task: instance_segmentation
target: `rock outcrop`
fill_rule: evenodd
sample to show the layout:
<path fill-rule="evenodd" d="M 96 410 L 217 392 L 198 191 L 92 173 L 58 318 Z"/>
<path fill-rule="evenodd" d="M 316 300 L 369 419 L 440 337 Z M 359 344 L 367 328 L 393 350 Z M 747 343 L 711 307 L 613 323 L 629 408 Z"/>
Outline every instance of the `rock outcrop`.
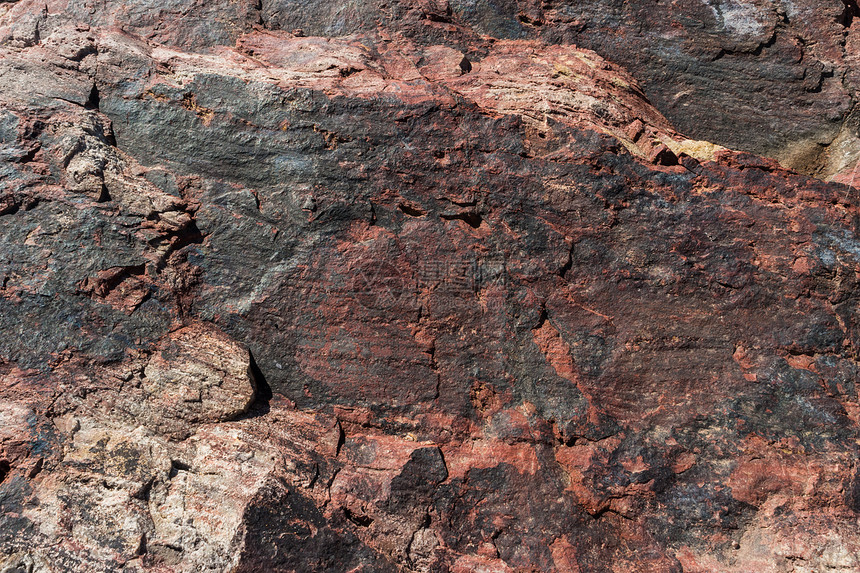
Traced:
<path fill-rule="evenodd" d="M 23 1 L 0 4 L 0 367 L 0 571 L 616 571 L 857 571 L 860 567 L 858 445 L 860 198 L 855 187 L 808 178 L 741 147 L 795 162 L 788 148 L 841 141 L 840 164 L 806 163 L 809 172 L 845 179 L 853 173 L 851 24 L 856 5 L 812 10 L 737 2 L 677 8 L 668 19 L 652 3 L 450 2 L 435 0 L 348 3 L 283 1 L 74 3 Z"/>

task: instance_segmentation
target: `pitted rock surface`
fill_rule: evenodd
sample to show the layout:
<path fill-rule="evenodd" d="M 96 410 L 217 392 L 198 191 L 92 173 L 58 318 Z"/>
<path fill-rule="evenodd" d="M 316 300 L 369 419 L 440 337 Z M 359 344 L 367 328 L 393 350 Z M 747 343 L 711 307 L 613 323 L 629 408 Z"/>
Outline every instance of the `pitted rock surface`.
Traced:
<path fill-rule="evenodd" d="M 860 197 L 851 183 L 857 151 L 853 112 L 855 5 L 751 2 L 688 4 L 416 1 L 46 2 L 0 2 L 0 548 L 0 571 L 62 572 L 309 571 L 850 572 L 860 570 L 858 452 Z M 832 182 L 809 178 L 748 150 L 766 154 Z"/>

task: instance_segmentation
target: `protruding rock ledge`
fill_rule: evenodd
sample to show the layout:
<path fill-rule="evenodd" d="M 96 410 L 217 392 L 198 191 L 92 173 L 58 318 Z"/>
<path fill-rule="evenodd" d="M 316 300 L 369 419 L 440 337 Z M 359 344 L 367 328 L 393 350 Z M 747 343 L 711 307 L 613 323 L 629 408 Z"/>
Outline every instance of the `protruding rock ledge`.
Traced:
<path fill-rule="evenodd" d="M 232 420 L 248 410 L 256 397 L 256 387 L 250 364 L 250 355 L 248 350 L 212 325 L 198 323 L 170 333 L 144 367 L 140 387 L 143 392 L 143 400 L 136 405 L 129 404 L 129 408 L 136 413 L 141 422 L 154 429 L 181 429 L 194 425 Z"/>

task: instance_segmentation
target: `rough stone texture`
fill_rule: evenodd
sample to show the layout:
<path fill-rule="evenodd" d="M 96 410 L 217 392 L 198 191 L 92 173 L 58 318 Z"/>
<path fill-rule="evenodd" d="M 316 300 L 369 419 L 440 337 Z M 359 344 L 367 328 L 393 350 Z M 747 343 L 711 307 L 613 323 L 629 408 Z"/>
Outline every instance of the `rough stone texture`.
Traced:
<path fill-rule="evenodd" d="M 499 39 L 540 39 L 549 43 L 574 44 L 590 49 L 633 72 L 654 105 L 685 134 L 735 148 L 769 155 L 796 169 L 828 179 L 856 165 L 859 154 L 858 117 L 854 111 L 858 90 L 857 62 L 860 34 L 854 22 L 860 11 L 854 0 L 716 0 L 656 2 L 649 0 L 476 0 L 372 1 L 358 2 L 273 0 L 262 3 L 262 23 L 267 27 L 286 30 L 301 29 L 315 34 L 336 35 L 372 30 L 381 25 L 417 39 L 430 36 L 417 22 L 424 18 L 441 24 L 433 37 L 461 47 L 468 44 L 468 34 L 456 33 L 447 24 L 466 23 L 475 33 Z"/>
<path fill-rule="evenodd" d="M 850 52 L 834 51 L 845 70 L 802 88 L 801 70 L 851 40 L 851 7 L 807 12 L 809 27 L 799 31 L 800 13 L 744 3 L 680 7 L 667 19 L 652 6 L 506 2 L 230 2 L 0 3 L 0 551 L 0 571 L 538 571 L 783 572 L 860 570 L 858 452 L 858 196 L 853 187 L 806 178 L 763 158 L 681 133 L 769 152 L 840 124 L 851 103 L 830 106 L 851 84 Z M 782 63 L 785 42 L 801 32 L 816 40 L 792 64 Z M 671 105 L 672 82 L 704 82 L 688 95 Z M 785 123 L 773 142 L 748 118 Z M 629 72 L 573 42 L 584 42 L 628 65 Z M 747 92 L 774 90 L 758 112 Z M 682 65 L 687 75 L 660 79 Z"/>
<path fill-rule="evenodd" d="M 469 53 L 470 58 L 483 58 L 487 41 L 525 39 L 587 48 L 626 68 L 638 79 L 651 102 L 683 133 L 733 148 L 769 155 L 789 167 L 820 178 L 844 181 L 853 177 L 860 153 L 860 112 L 854 111 L 858 97 L 860 34 L 854 22 L 860 11 L 854 0 L 711 0 L 659 3 L 646 0 L 362 0 L 347 2 L 336 0 L 242 0 L 207 2 L 175 2 L 151 0 L 100 5 L 54 0 L 23 0 L 0 5 L 7 22 L 0 34 L 10 46 L 52 45 L 79 60 L 92 48 L 68 22 L 86 26 L 115 27 L 150 41 L 198 52 L 211 52 L 221 46 L 230 46 L 254 29 L 280 30 L 306 36 L 343 37 L 358 33 L 405 39 L 429 46 L 444 46 Z"/>

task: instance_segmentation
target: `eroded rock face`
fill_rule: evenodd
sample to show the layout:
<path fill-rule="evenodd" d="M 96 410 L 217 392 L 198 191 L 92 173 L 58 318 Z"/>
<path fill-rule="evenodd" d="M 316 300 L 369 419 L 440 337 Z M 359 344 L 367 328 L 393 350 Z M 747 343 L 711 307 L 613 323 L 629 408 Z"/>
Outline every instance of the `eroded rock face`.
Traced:
<path fill-rule="evenodd" d="M 23 0 L 0 7 L 8 13 L 3 33 L 7 45 L 26 47 L 40 42 L 58 45 L 79 60 L 92 49 L 83 32 L 61 25 L 69 20 L 88 26 L 115 26 L 152 41 L 202 53 L 231 45 L 254 28 L 290 32 L 307 36 L 345 37 L 351 34 L 378 34 L 466 52 L 470 60 L 483 59 L 486 39 L 527 39 L 591 49 L 631 71 L 655 106 L 688 136 L 774 157 L 787 166 L 825 179 L 841 178 L 856 165 L 860 147 L 855 106 L 857 99 L 858 7 L 850 0 L 708 0 L 680 2 L 593 0 L 572 2 L 568 0 L 364 0 L 355 2 L 287 0 L 175 3 L 152 0 L 130 3 L 113 3 L 96 9 L 80 2 Z M 181 20 L 182 26 L 164 23 Z"/>
<path fill-rule="evenodd" d="M 227 336 L 199 326 L 190 326 L 170 334 L 164 347 L 153 355 L 143 368 L 141 386 L 145 397 L 142 403 L 149 413 L 143 415 L 157 419 L 170 417 L 178 419 L 180 425 L 208 422 L 226 421 L 246 412 L 255 399 L 255 389 L 248 351 L 238 345 Z"/>
<path fill-rule="evenodd" d="M 155 2 L 84 4 L 0 3 L 0 465 L 0 571 L 856 571 L 858 565 L 857 390 L 857 196 L 851 187 L 800 177 L 770 160 L 683 135 L 768 147 L 726 98 L 742 80 L 709 73 L 721 66 L 776 66 L 744 90 L 783 86 L 771 101 L 810 104 L 760 115 L 786 121 L 782 143 L 818 130 L 822 102 L 845 95 L 825 71 L 798 97 L 810 54 L 825 58 L 837 16 L 851 41 L 849 12 L 824 9 L 801 35 L 796 12 L 744 3 L 679 7 L 671 18 L 651 18 L 651 7 L 457 2 L 210 2 L 178 6 Z M 664 100 L 672 82 L 704 82 L 688 101 L 712 95 L 711 106 L 686 115 Z M 831 33 L 783 66 L 786 37 Z M 655 70 L 687 65 L 692 54 L 709 61 L 682 78 L 656 80 Z M 571 41 L 583 41 L 630 66 L 628 71 Z"/>

